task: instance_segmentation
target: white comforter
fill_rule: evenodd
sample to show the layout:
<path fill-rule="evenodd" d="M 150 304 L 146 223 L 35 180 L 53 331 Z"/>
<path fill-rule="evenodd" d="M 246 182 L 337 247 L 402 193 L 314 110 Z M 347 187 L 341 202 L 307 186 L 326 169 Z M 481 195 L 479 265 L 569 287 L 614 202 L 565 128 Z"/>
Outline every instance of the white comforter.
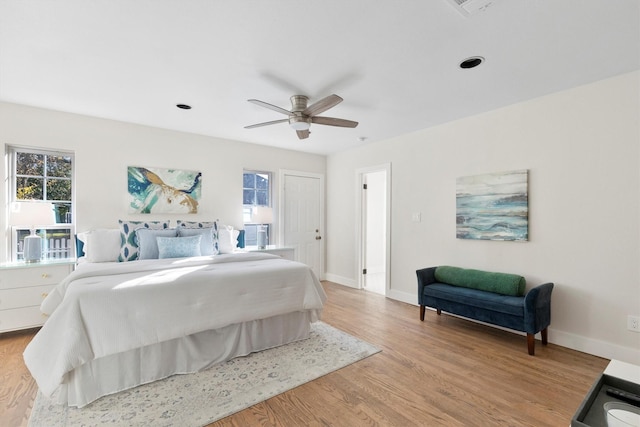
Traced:
<path fill-rule="evenodd" d="M 231 324 L 265 318 L 297 311 L 322 309 L 326 296 L 318 280 L 308 266 L 265 253 L 243 253 L 205 257 L 83 265 L 61 282 L 42 303 L 41 310 L 51 316 L 24 351 L 24 360 L 44 395 L 50 396 L 64 380 L 67 373 L 91 360 L 206 330 L 220 328 Z"/>

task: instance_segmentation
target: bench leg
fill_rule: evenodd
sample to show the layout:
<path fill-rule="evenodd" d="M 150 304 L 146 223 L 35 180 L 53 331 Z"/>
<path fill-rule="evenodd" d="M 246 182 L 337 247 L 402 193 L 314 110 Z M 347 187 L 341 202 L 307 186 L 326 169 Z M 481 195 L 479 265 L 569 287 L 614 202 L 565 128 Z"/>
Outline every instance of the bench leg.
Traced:
<path fill-rule="evenodd" d="M 548 341 L 548 332 L 547 328 L 545 328 L 541 331 L 541 335 L 542 343 L 543 345 L 547 345 Z"/>
<path fill-rule="evenodd" d="M 533 356 L 535 351 L 535 334 L 533 334 L 527 333 L 527 340 L 528 350 L 528 354 Z"/>
<path fill-rule="evenodd" d="M 420 320 L 423 321 L 424 321 L 425 313 L 425 307 L 424 305 L 420 305 Z"/>
<path fill-rule="evenodd" d="M 441 309 L 437 308 L 439 309 L 436 309 L 437 313 L 437 315 L 441 315 Z"/>

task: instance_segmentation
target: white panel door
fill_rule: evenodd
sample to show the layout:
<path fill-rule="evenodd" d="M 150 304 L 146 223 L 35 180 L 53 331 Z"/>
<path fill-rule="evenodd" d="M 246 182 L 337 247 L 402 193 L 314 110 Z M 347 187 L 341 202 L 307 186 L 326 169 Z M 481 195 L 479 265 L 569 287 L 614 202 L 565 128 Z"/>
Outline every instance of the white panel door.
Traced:
<path fill-rule="evenodd" d="M 323 236 L 324 232 L 323 197 L 323 177 L 319 175 L 291 172 L 283 172 L 283 194 L 282 225 L 284 246 L 295 248 L 295 259 L 310 266 L 318 278 L 322 280 L 324 273 L 324 243 Z"/>

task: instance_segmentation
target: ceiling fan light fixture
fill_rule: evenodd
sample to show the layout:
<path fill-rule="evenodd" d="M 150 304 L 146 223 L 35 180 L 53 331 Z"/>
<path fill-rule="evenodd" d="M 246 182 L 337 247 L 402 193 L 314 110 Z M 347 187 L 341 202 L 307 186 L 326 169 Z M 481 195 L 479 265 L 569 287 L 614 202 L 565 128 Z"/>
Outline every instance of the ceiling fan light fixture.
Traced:
<path fill-rule="evenodd" d="M 310 124 L 307 118 L 301 117 L 291 117 L 289 120 L 290 127 L 295 130 L 298 131 L 302 131 L 307 130 L 310 128 Z"/>

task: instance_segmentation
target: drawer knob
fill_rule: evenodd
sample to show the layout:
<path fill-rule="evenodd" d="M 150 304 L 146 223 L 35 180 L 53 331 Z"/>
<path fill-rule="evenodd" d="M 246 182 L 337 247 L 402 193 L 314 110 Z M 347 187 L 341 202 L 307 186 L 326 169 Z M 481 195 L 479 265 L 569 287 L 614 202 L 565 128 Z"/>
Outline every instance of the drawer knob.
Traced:
<path fill-rule="evenodd" d="M 42 298 L 46 298 L 48 295 L 48 293 L 44 292 L 46 293 L 43 293 L 41 294 Z"/>
<path fill-rule="evenodd" d="M 42 277 L 43 279 L 48 277 L 50 276 L 46 273 L 42 273 L 41 277 Z"/>

